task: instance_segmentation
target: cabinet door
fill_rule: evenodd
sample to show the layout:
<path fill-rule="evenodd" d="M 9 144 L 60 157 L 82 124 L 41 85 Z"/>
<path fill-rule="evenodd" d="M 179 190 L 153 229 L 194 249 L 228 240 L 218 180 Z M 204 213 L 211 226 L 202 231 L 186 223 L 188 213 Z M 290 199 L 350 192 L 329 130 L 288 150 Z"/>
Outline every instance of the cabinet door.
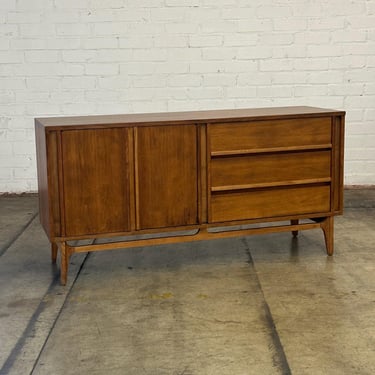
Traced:
<path fill-rule="evenodd" d="M 110 129 L 94 129 L 62 131 L 62 152 L 63 178 L 65 230 L 67 236 L 73 236 L 127 231 L 131 229 L 130 187 L 129 136 L 131 130 L 123 128 L 114 128 Z"/>
<path fill-rule="evenodd" d="M 139 127 L 136 131 L 136 162 L 137 174 L 136 180 L 137 186 L 137 229 L 169 227 L 197 224 L 197 134 L 195 125 L 169 125 L 167 126 Z"/>

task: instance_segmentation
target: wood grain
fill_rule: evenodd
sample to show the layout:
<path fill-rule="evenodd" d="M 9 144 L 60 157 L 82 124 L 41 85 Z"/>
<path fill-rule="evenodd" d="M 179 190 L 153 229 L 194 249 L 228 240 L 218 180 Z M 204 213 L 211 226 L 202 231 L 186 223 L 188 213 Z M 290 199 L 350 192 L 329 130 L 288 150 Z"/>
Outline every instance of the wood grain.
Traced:
<path fill-rule="evenodd" d="M 333 137 L 334 147 L 332 151 L 332 174 L 334 182 L 333 181 L 332 198 L 332 202 L 334 211 L 338 213 L 342 213 L 343 209 L 343 188 L 344 178 L 343 174 L 344 154 L 344 119 L 341 117 L 333 117 Z"/>
<path fill-rule="evenodd" d="M 75 130 L 62 132 L 63 187 L 64 191 L 65 223 L 66 235 L 76 235 L 111 232 L 127 231 L 131 229 L 131 223 L 130 202 L 128 140 L 127 134 L 129 129 Z"/>
<path fill-rule="evenodd" d="M 198 183 L 197 152 L 197 133 L 195 125 L 185 126 L 178 125 L 174 126 L 146 127 L 137 129 L 137 162 L 138 216 L 139 229 L 198 224 Z"/>
<path fill-rule="evenodd" d="M 112 127 L 124 127 L 137 125 L 138 126 L 192 124 L 219 122 L 227 122 L 257 120 L 264 120 L 284 118 L 309 118 L 336 115 L 344 115 L 344 111 L 305 106 L 292 106 L 290 107 L 254 108 L 198 111 L 158 113 L 134 114 L 107 115 L 60 117 L 37 118 L 36 121 L 42 126 L 49 127 L 50 130 L 62 130 L 67 127 L 73 127 L 76 129 L 91 127 L 91 128 Z"/>
<path fill-rule="evenodd" d="M 100 251 L 105 250 L 121 249 L 141 247 L 155 245 L 162 245 L 186 242 L 190 242 L 215 239 L 236 237 L 243 236 L 270 233 L 275 233 L 288 232 L 298 230 L 306 230 L 320 228 L 322 224 L 314 223 L 303 223 L 296 225 L 279 225 L 268 227 L 263 227 L 223 231 L 215 232 L 211 232 L 206 229 L 197 230 L 196 234 L 186 235 L 179 235 L 160 238 L 139 239 L 127 241 L 121 241 L 109 243 L 99 243 L 90 245 L 70 246 L 69 249 L 74 252 Z"/>
<path fill-rule="evenodd" d="M 150 114 L 141 114 L 35 119 L 40 210 L 42 224 L 52 243 L 51 252 L 52 261 L 56 260 L 58 243 L 61 253 L 61 283 L 66 284 L 70 256 L 75 252 L 90 251 L 231 237 L 241 235 L 288 231 L 296 235 L 299 229 L 323 228 L 328 255 L 333 254 L 333 215 L 342 213 L 343 200 L 344 112 L 310 107 L 284 107 L 276 108 L 242 109 Z M 108 242 L 80 247 L 70 246 L 66 241 L 146 234 L 151 236 L 168 231 L 163 238 L 151 238 L 132 241 Z M 234 231 L 232 225 L 269 223 L 263 227 Z M 183 235 L 171 232 L 195 229 L 196 235 Z M 298 220 L 308 218 L 316 222 L 299 224 Z M 272 222 L 286 220 L 292 225 L 279 225 Z M 217 227 L 225 227 L 226 231 L 216 232 Z"/>
<path fill-rule="evenodd" d="M 49 182 L 47 166 L 48 161 L 47 154 L 47 148 L 46 133 L 44 128 L 35 120 L 35 131 L 36 147 L 37 169 L 38 186 L 39 200 L 39 218 L 43 228 L 50 239 L 52 238 L 53 227 L 50 215 L 51 208 L 49 196 L 50 189 Z"/>
<path fill-rule="evenodd" d="M 256 191 L 251 191 L 227 193 L 216 193 L 212 194 L 211 209 L 211 222 L 222 222 L 234 220 L 269 217 L 273 217 L 306 213 L 304 214 L 320 212 L 325 213 L 330 211 L 330 185 L 324 185 L 322 186 L 294 187 L 267 189 L 260 189 Z"/>
<path fill-rule="evenodd" d="M 262 183 L 284 182 L 297 180 L 298 181 L 320 179 L 330 177 L 331 155 L 331 151 L 314 151 L 310 152 L 294 152 L 277 154 L 257 155 L 257 154 L 249 156 L 216 158 L 211 161 L 211 185 L 213 189 L 225 185 L 240 185 L 253 184 L 262 185 Z"/>
<path fill-rule="evenodd" d="M 208 130 L 210 133 L 210 148 L 211 152 L 218 151 L 243 150 L 250 149 L 262 149 L 280 147 L 305 146 L 327 144 L 331 143 L 331 117 L 322 117 L 320 118 L 284 119 L 261 121 L 257 121 L 240 123 L 222 124 L 218 123 L 209 126 Z"/>

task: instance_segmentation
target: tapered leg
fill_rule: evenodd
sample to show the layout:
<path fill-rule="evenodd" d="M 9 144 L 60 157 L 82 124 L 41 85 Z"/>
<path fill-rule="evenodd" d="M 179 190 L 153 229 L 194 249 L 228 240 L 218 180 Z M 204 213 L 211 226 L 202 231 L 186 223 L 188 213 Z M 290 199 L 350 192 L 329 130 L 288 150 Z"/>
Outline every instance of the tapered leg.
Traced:
<path fill-rule="evenodd" d="M 321 224 L 321 227 L 323 231 L 325 240 L 327 255 L 331 256 L 332 254 L 333 256 L 334 248 L 334 219 L 332 215 L 331 217 L 327 217 Z"/>
<path fill-rule="evenodd" d="M 60 281 L 61 285 L 66 285 L 67 279 L 68 266 L 70 255 L 65 241 L 60 243 L 61 255 L 61 260 L 60 277 Z"/>
<path fill-rule="evenodd" d="M 58 246 L 57 243 L 53 242 L 51 244 L 51 260 L 53 264 L 56 264 L 58 250 Z"/>
<path fill-rule="evenodd" d="M 298 219 L 295 219 L 291 220 L 291 225 L 298 225 L 299 221 Z M 297 237 L 298 233 L 298 230 L 293 230 L 292 233 L 293 237 Z"/>

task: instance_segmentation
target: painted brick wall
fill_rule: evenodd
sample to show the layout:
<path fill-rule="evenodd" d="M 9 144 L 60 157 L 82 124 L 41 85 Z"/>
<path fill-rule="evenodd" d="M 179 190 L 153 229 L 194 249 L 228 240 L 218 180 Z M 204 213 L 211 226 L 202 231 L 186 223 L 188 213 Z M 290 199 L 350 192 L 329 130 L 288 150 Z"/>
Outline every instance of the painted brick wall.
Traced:
<path fill-rule="evenodd" d="M 346 184 L 375 184 L 375 0 L 8 0 L 0 0 L 0 192 L 14 192 L 33 191 L 37 190 L 33 118 L 37 116 L 97 114 L 294 105 L 313 105 L 347 110 Z"/>

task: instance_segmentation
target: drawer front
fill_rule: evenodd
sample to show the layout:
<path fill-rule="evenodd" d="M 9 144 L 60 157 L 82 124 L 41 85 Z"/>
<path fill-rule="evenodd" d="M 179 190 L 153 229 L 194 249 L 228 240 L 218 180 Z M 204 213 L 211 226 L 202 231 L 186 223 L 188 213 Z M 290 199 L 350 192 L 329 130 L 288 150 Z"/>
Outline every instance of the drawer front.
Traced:
<path fill-rule="evenodd" d="M 327 150 L 325 151 L 297 152 L 273 154 L 258 154 L 238 156 L 214 158 L 211 161 L 211 187 L 215 192 L 215 188 L 236 186 L 267 183 L 272 183 L 309 180 L 311 182 L 321 179 L 329 179 L 331 172 L 331 151 Z"/>
<path fill-rule="evenodd" d="M 209 124 L 210 149 L 211 153 L 212 152 L 259 149 L 289 147 L 331 144 L 331 117 L 323 117 L 321 118 L 310 118 L 260 121 L 247 122 L 225 123 Z"/>
<path fill-rule="evenodd" d="M 329 185 L 320 185 L 320 186 L 280 188 L 259 190 L 251 190 L 239 192 L 215 193 L 211 195 L 210 222 L 220 222 L 273 217 L 317 213 L 325 213 L 330 211 L 330 189 Z"/>

